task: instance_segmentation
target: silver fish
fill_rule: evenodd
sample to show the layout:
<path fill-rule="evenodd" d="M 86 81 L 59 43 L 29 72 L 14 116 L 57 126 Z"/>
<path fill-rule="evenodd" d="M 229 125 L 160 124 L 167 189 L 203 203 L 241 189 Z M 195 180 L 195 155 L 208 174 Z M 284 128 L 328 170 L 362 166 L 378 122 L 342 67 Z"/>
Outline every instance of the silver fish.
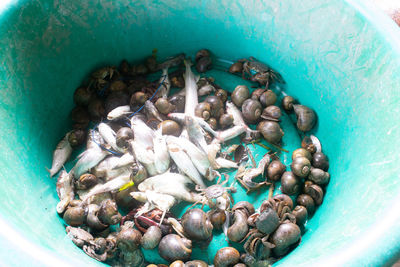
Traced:
<path fill-rule="evenodd" d="M 241 125 L 237 125 L 223 131 L 219 131 L 216 139 L 220 142 L 225 142 L 238 136 L 246 131 L 246 130 L 245 126 Z"/>
<path fill-rule="evenodd" d="M 129 164 L 127 164 L 120 166 L 121 164 L 120 165 L 121 158 L 116 156 L 109 156 L 103 160 L 96 166 L 92 169 L 91 173 L 97 177 L 99 178 L 103 178 L 103 180 L 107 181 L 112 179 L 125 173 L 130 173 L 131 171 Z"/>
<path fill-rule="evenodd" d="M 227 101 L 226 104 L 226 109 L 228 114 L 232 115 L 233 119 L 233 124 L 236 126 L 243 126 L 245 129 L 246 135 L 245 140 L 253 140 L 258 138 L 260 134 L 258 130 L 253 130 L 246 124 L 244 120 L 241 112 L 231 101 Z"/>
<path fill-rule="evenodd" d="M 186 116 L 185 119 L 185 125 L 188 132 L 189 137 L 190 141 L 191 141 L 205 152 L 207 152 L 207 143 L 205 139 L 204 132 L 204 131 L 199 124 L 194 118 L 193 120 L 193 116 Z"/>
<path fill-rule="evenodd" d="M 133 152 L 134 150 L 135 157 L 140 163 L 144 165 L 150 176 L 158 174 L 157 170 L 155 166 L 155 157 L 154 152 L 152 147 L 146 147 L 145 144 L 136 139 L 136 135 L 134 140 L 130 142 Z"/>
<path fill-rule="evenodd" d="M 132 113 L 132 112 L 129 105 L 123 105 L 125 106 L 120 106 L 114 109 L 108 113 L 107 118 L 109 120 L 116 120 L 124 117 Z"/>
<path fill-rule="evenodd" d="M 50 172 L 50 177 L 54 176 L 57 172 L 59 172 L 63 165 L 66 163 L 70 156 L 73 150 L 68 140 L 68 138 L 71 132 L 68 132 L 64 138 L 58 143 L 54 152 L 53 151 L 53 156 L 52 165 L 51 169 L 46 169 Z"/>
<path fill-rule="evenodd" d="M 161 128 L 156 131 L 155 132 L 155 138 L 153 139 L 154 147 L 154 159 L 155 167 L 157 171 L 157 173 L 161 174 L 168 170 L 170 163 L 170 158 L 166 142 L 166 136 L 162 136 L 162 128 L 160 127 Z"/>
<path fill-rule="evenodd" d="M 133 116 L 131 119 L 131 127 L 134 133 L 134 140 L 141 143 L 147 148 L 153 148 L 153 140 L 155 135 L 153 130 L 138 116 Z"/>
<path fill-rule="evenodd" d="M 218 137 L 218 133 L 212 129 L 210 125 L 202 118 L 195 116 L 191 117 L 198 122 L 197 123 L 202 127 L 202 128 L 216 137 L 217 135 Z M 169 113 L 168 116 L 169 118 L 178 122 L 181 124 L 184 124 L 185 122 L 185 117 L 187 116 L 189 116 L 184 113 Z"/>
<path fill-rule="evenodd" d="M 57 193 L 60 200 L 60 201 L 57 205 L 56 209 L 59 214 L 63 213 L 66 208 L 70 202 L 74 199 L 74 188 L 73 177 L 72 173 L 68 173 L 64 170 L 62 170 L 57 180 L 56 187 Z"/>
<path fill-rule="evenodd" d="M 191 69 L 191 64 L 190 60 L 186 59 L 185 58 L 184 62 L 186 69 L 184 76 L 185 82 L 185 114 L 193 116 L 195 115 L 195 108 L 198 103 L 198 94 L 197 92 L 198 88 L 196 82 L 195 76 Z"/>
<path fill-rule="evenodd" d="M 202 189 L 206 187 L 198 171 L 192 162 L 187 154 L 177 145 L 169 140 L 167 140 L 168 151 L 169 151 L 171 157 L 181 171 L 187 175 L 194 183 L 199 185 Z"/>
<path fill-rule="evenodd" d="M 174 197 L 167 194 L 163 194 L 152 191 L 148 191 L 144 192 L 131 192 L 130 195 L 135 199 L 141 202 L 145 202 L 145 203 L 140 210 L 135 216 L 138 216 L 142 214 L 157 208 L 163 211 L 163 214 L 160 221 L 162 222 L 167 211 L 168 212 L 177 202 L 177 201 Z"/>
<path fill-rule="evenodd" d="M 236 162 L 223 158 L 220 157 L 216 158 L 216 164 L 217 164 L 219 168 L 217 169 L 224 168 L 237 168 L 239 167 L 237 163 Z"/>
<path fill-rule="evenodd" d="M 97 128 L 100 134 L 106 143 L 110 145 L 114 150 L 122 153 L 124 151 L 119 147 L 117 146 L 116 141 L 116 134 L 112 128 L 108 125 L 105 123 L 100 123 Z"/>
<path fill-rule="evenodd" d="M 82 198 L 83 203 L 87 203 L 88 199 L 94 195 L 106 192 L 110 192 L 115 191 L 119 189 L 130 182 L 130 174 L 124 174 L 122 175 L 117 177 L 103 184 L 98 184 L 90 189 L 89 190 L 86 195 Z"/>

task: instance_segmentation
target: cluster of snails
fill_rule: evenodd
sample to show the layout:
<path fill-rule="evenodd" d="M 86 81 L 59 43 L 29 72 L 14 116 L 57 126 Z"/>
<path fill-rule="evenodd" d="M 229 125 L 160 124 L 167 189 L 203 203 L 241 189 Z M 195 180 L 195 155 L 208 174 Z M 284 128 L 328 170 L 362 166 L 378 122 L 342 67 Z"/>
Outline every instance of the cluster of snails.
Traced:
<path fill-rule="evenodd" d="M 118 67 L 104 67 L 93 72 L 88 81 L 76 89 L 73 97 L 75 106 L 71 112 L 72 130 L 66 135 L 64 144 L 68 149 L 58 149 L 70 154 L 72 149 L 77 149 L 86 141 L 109 152 L 100 161 L 92 165 L 82 174 L 70 180 L 66 172 L 62 170 L 56 186 L 60 199 L 57 211 L 64 220 L 68 237 L 89 256 L 113 266 L 143 266 L 147 264 L 143 251 L 157 249 L 160 257 L 169 262 L 171 267 L 190 266 L 209 266 L 205 261 L 191 259 L 193 247 L 206 248 L 213 240 L 213 231 L 222 229 L 230 242 L 243 247 L 243 251 L 230 246 L 219 249 L 214 258 L 213 264 L 217 267 L 267 266 L 287 254 L 300 242 L 305 222 L 314 213 L 317 206 L 321 205 L 330 176 L 328 172 L 329 162 L 317 138 L 313 135 L 303 135 L 315 127 L 317 116 L 312 109 L 297 102 L 293 97 L 284 95 L 279 107 L 279 96 L 268 86 L 275 82 L 282 82 L 280 75 L 265 65 L 253 59 L 237 61 L 230 66 L 229 71 L 257 84 L 258 88 L 251 91 L 247 85 L 238 85 L 231 93 L 217 85 L 213 77 L 202 77 L 197 80 L 198 95 L 203 100 L 194 107 L 194 115 L 206 123 L 212 130 L 203 132 L 208 145 L 217 139 L 211 132 L 221 133 L 238 128 L 242 143 L 257 142 L 262 138 L 279 149 L 284 133 L 280 124 L 283 109 L 293 120 L 300 134 L 304 136 L 301 147 L 292 152 L 292 163 L 289 171 L 274 153 L 267 153 L 263 165 L 259 165 L 255 177 L 262 177 L 270 188 L 265 201 L 256 209 L 248 201 L 240 201 L 231 208 L 226 187 L 214 185 L 217 190 L 225 190 L 208 199 L 209 212 L 196 208 L 190 208 L 179 219 L 166 210 L 161 210 L 157 207 L 150 209 L 132 197 L 130 193 L 139 191 L 140 184 L 151 176 L 144 166 L 137 161 L 129 158 L 130 143 L 135 137 L 128 118 L 137 113 L 143 115 L 145 124 L 153 130 L 160 129 L 163 135 L 179 137 L 184 133 L 184 125 L 169 115 L 185 112 L 185 79 L 181 64 L 185 56 L 181 54 L 162 63 L 157 62 L 155 53 L 141 63 L 132 65 L 125 60 Z M 115 134 L 115 145 L 110 147 L 98 142 L 89 128 L 108 119 L 107 123 Z M 226 160 L 237 168 L 248 160 L 248 152 L 243 145 L 234 145 L 231 152 L 216 152 L 217 156 Z M 129 173 L 131 185 L 107 191 L 100 191 L 86 198 L 89 190 L 96 191 L 96 187 L 106 184 L 125 171 Z M 207 49 L 202 49 L 195 55 L 195 67 L 198 73 L 204 73 L 213 68 L 213 55 Z M 151 82 L 151 74 L 167 69 L 168 84 L 176 93 L 162 97 L 158 94 L 165 86 L 165 76 Z M 106 161 L 118 153 L 118 160 L 126 159 L 129 164 L 119 166 L 119 162 Z M 273 196 L 275 185 L 280 183 L 281 194 Z M 178 173 L 178 166 L 172 162 L 168 171 Z M 118 108 L 120 117 L 116 120 L 109 119 Z M 219 202 L 222 194 L 226 197 L 223 209 Z M 150 101 L 155 110 L 145 107 Z M 203 195 L 211 195 L 208 186 Z M 51 177 L 57 172 L 52 165 Z M 168 72 L 169 67 L 178 67 L 174 71 Z M 68 159 L 58 155 L 64 162 L 59 167 Z M 148 264 L 153 267 L 164 265 Z"/>

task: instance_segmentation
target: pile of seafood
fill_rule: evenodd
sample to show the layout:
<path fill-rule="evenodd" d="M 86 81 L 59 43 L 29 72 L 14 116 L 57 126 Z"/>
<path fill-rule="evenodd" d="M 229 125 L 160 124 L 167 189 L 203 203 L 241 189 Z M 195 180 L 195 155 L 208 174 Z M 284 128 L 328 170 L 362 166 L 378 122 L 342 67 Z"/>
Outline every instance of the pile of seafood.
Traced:
<path fill-rule="evenodd" d="M 270 89 L 276 84 L 284 84 L 282 77 L 269 67 L 253 58 L 238 60 L 225 67 L 217 66 L 215 56 L 206 49 L 198 51 L 193 62 L 183 54 L 158 62 L 156 51 L 141 63 L 132 65 L 125 60 L 117 67 L 104 67 L 93 72 L 74 93 L 75 108 L 71 112 L 72 128 L 58 144 L 54 152 L 50 176 L 58 175 L 56 186 L 60 200 L 55 210 L 64 220 L 68 237 L 90 257 L 113 266 L 157 266 L 146 260 L 142 251 L 158 249 L 158 255 L 173 266 L 268 266 L 287 254 L 299 244 L 307 221 L 323 201 L 326 186 L 330 180 L 328 160 L 317 137 L 308 132 L 316 125 L 317 117 L 315 112 L 284 92 Z M 284 149 L 282 139 L 284 133 L 280 124 L 283 111 L 290 117 L 302 141 L 291 154 L 292 162 L 288 170 L 281 158 L 290 152 Z M 230 246 L 220 248 L 215 255 L 213 263 L 191 258 L 193 248 L 205 249 L 211 243 L 215 232 L 223 233 Z M 255 86 L 238 85 L 232 90 L 221 88 L 214 79 L 206 74 L 210 69 L 219 69 L 230 75 L 237 75 Z M 233 196 L 241 186 L 247 194 L 263 194 L 264 200 L 259 206 L 244 200 L 234 203 Z M 64 167 L 74 150 L 82 150 L 68 172 Z M 250 146 L 262 148 L 266 152 L 258 162 L 251 151 Z M 176 217 L 172 211 L 174 207 L 185 211 L 181 217 Z M 191 69 L 196 68 L 197 76 Z"/>

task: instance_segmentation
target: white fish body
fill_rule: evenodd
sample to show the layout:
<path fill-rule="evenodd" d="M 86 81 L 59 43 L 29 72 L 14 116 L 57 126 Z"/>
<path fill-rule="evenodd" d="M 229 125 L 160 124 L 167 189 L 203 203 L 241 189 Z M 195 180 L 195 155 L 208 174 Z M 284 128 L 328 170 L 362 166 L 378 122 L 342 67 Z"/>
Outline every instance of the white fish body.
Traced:
<path fill-rule="evenodd" d="M 129 105 L 123 105 L 125 106 L 120 106 L 114 109 L 108 113 L 107 118 L 109 120 L 116 120 L 124 117 L 132 113 L 132 112 Z"/>
<path fill-rule="evenodd" d="M 246 130 L 245 126 L 241 125 L 237 125 L 223 131 L 219 131 L 218 134 L 217 140 L 221 142 L 225 142 L 238 136 L 245 132 Z"/>
<path fill-rule="evenodd" d="M 198 171 L 192 162 L 187 154 L 177 145 L 169 140 L 167 140 L 167 144 L 169 153 L 171 157 L 181 171 L 187 175 L 195 184 L 197 184 L 203 188 L 205 188 L 206 187 Z"/>
<path fill-rule="evenodd" d="M 218 133 L 212 129 L 210 125 L 202 118 L 195 116 L 191 117 L 198 122 L 197 123 L 202 127 L 202 128 L 216 137 L 217 135 L 218 137 Z M 184 114 L 186 113 L 171 113 L 167 115 L 169 116 L 168 117 L 179 122 L 179 123 L 184 124 L 185 122 L 185 117 L 188 116 Z"/>
<path fill-rule="evenodd" d="M 56 187 L 57 193 L 59 197 L 60 201 L 57 205 L 56 209 L 59 214 L 63 213 L 66 208 L 70 202 L 74 199 L 74 188 L 73 177 L 72 173 L 68 173 L 64 170 L 62 170 L 57 180 Z"/>
<path fill-rule="evenodd" d="M 154 161 L 155 167 L 157 171 L 159 174 L 163 173 L 168 170 L 170 163 L 170 158 L 166 142 L 166 136 L 163 136 L 161 131 L 163 130 L 161 128 L 155 132 L 155 138 L 153 139 L 154 147 Z"/>
<path fill-rule="evenodd" d="M 245 126 L 248 128 L 242 116 L 242 114 L 240 110 L 230 101 L 227 101 L 226 104 L 226 108 L 227 114 L 228 114 L 232 115 L 233 119 L 233 124 L 237 126 Z"/>
<path fill-rule="evenodd" d="M 73 150 L 68 140 L 68 138 L 70 134 L 70 132 L 68 132 L 64 138 L 58 143 L 54 152 L 53 153 L 52 166 L 50 170 L 48 170 L 50 174 L 50 177 L 54 176 L 57 172 L 59 172 L 63 165 L 66 163 L 70 156 Z"/>
<path fill-rule="evenodd" d="M 215 87 L 210 84 L 207 84 L 198 89 L 198 96 L 203 96 L 211 94 L 211 93 L 216 91 Z"/>
<path fill-rule="evenodd" d="M 148 178 L 138 185 L 138 190 L 144 192 L 149 191 L 153 191 L 159 193 L 166 194 L 170 195 L 174 197 L 178 200 L 183 200 L 189 202 L 195 202 L 201 199 L 196 193 L 192 193 L 186 185 L 193 183 L 190 179 L 184 175 L 176 173 L 166 172 L 166 173 L 158 175 Z"/>
<path fill-rule="evenodd" d="M 98 129 L 100 134 L 106 143 L 110 145 L 114 150 L 119 152 L 123 152 L 123 150 L 119 147 L 117 146 L 116 141 L 116 134 L 112 128 L 108 125 L 105 123 L 101 123 L 98 125 Z"/>
<path fill-rule="evenodd" d="M 184 76 L 185 84 L 185 114 L 189 115 L 194 116 L 195 112 L 195 108 L 198 103 L 198 91 L 197 93 L 198 87 L 196 81 L 195 76 L 191 69 L 191 64 L 189 60 L 185 59 L 184 62 L 186 69 Z"/>
<path fill-rule="evenodd" d="M 98 184 L 90 189 L 87 194 L 83 197 L 82 201 L 85 202 L 91 197 L 97 194 L 114 191 L 119 189 L 123 186 L 130 182 L 130 174 L 126 174 L 119 176 L 103 184 Z"/>
<path fill-rule="evenodd" d="M 174 136 L 168 136 L 167 139 L 171 142 L 172 142 L 181 147 L 181 148 L 189 157 L 201 175 L 206 176 L 208 176 L 208 173 L 210 170 L 211 165 L 206 154 L 200 149 L 195 145 L 187 139 L 183 138 L 178 138 Z"/>
<path fill-rule="evenodd" d="M 147 119 L 154 118 L 160 121 L 160 122 L 163 121 L 158 110 L 153 103 L 149 100 L 148 99 L 145 103 L 145 110 L 147 118 Z"/>
<path fill-rule="evenodd" d="M 193 116 L 186 116 L 185 121 L 185 125 L 188 132 L 190 141 L 191 141 L 205 152 L 207 151 L 207 142 L 206 142 L 203 129 L 201 127 L 195 119 L 193 119 Z"/>
<path fill-rule="evenodd" d="M 216 164 L 217 164 L 219 168 L 217 169 L 222 168 L 238 168 L 238 164 L 236 162 L 229 160 L 228 160 L 224 158 L 219 157 L 217 158 L 216 159 Z"/>
<path fill-rule="evenodd" d="M 155 156 L 154 152 L 152 148 L 146 147 L 144 143 L 136 140 L 136 137 L 135 140 L 131 141 L 131 145 L 133 152 L 134 150 L 135 157 L 146 169 L 149 175 L 152 176 L 158 174 L 155 164 Z"/>
<path fill-rule="evenodd" d="M 157 208 L 165 212 L 169 211 L 177 202 L 177 201 L 174 197 L 167 194 L 163 194 L 152 191 L 147 191 L 145 192 L 131 192 L 130 195 L 135 199 L 141 202 L 145 202 L 145 204 L 138 215 L 140 215 L 146 212 L 150 211 L 155 208 Z"/>
<path fill-rule="evenodd" d="M 99 164 L 109 153 L 108 151 L 104 150 L 99 146 L 95 145 L 96 146 L 92 146 L 88 149 L 81 153 L 78 157 L 79 159 L 71 171 L 72 171 L 76 179 L 77 178 L 78 178 L 83 174 L 87 172 L 92 168 Z"/>
<path fill-rule="evenodd" d="M 141 119 L 137 116 L 133 116 L 131 119 L 131 127 L 134 133 L 134 140 L 137 142 L 143 143 L 144 146 L 151 149 L 153 148 L 153 140 L 155 135 L 153 130 Z"/>
<path fill-rule="evenodd" d="M 126 153 L 124 154 L 116 160 L 116 162 L 112 167 L 112 169 L 116 169 L 127 166 L 127 165 L 131 165 L 135 162 L 135 158 L 132 154 L 128 153 Z"/>

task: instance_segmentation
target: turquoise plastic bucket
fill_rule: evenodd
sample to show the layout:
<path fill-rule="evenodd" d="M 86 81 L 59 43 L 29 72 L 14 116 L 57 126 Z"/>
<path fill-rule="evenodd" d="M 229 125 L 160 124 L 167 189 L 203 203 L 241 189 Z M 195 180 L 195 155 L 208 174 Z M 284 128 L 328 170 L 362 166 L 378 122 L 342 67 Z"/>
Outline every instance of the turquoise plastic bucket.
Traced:
<path fill-rule="evenodd" d="M 388 18 L 356 0 L 298 0 L 238 1 L 227 0 L 203 1 L 127 1 L 2 1 L 0 19 L 0 231 L 0 258 L 5 265 L 32 266 L 94 265 L 100 264 L 86 255 L 66 237 L 64 227 L 54 209 L 58 201 L 55 189 L 55 181 L 50 179 L 44 167 L 50 165 L 51 153 L 59 139 L 68 128 L 68 116 L 72 106 L 72 94 L 86 74 L 102 64 L 118 64 L 121 59 L 137 60 L 150 53 L 152 48 L 157 48 L 161 57 L 183 51 L 190 54 L 201 48 L 208 48 L 221 57 L 231 59 L 253 56 L 267 63 L 280 72 L 287 82 L 287 92 L 318 111 L 319 125 L 316 133 L 330 158 L 332 177 L 324 203 L 309 222 L 301 243 L 292 253 L 276 264 L 284 266 L 302 265 L 371 266 L 390 264 L 400 250 L 400 169 L 398 148 L 400 144 L 400 32 Z"/>

